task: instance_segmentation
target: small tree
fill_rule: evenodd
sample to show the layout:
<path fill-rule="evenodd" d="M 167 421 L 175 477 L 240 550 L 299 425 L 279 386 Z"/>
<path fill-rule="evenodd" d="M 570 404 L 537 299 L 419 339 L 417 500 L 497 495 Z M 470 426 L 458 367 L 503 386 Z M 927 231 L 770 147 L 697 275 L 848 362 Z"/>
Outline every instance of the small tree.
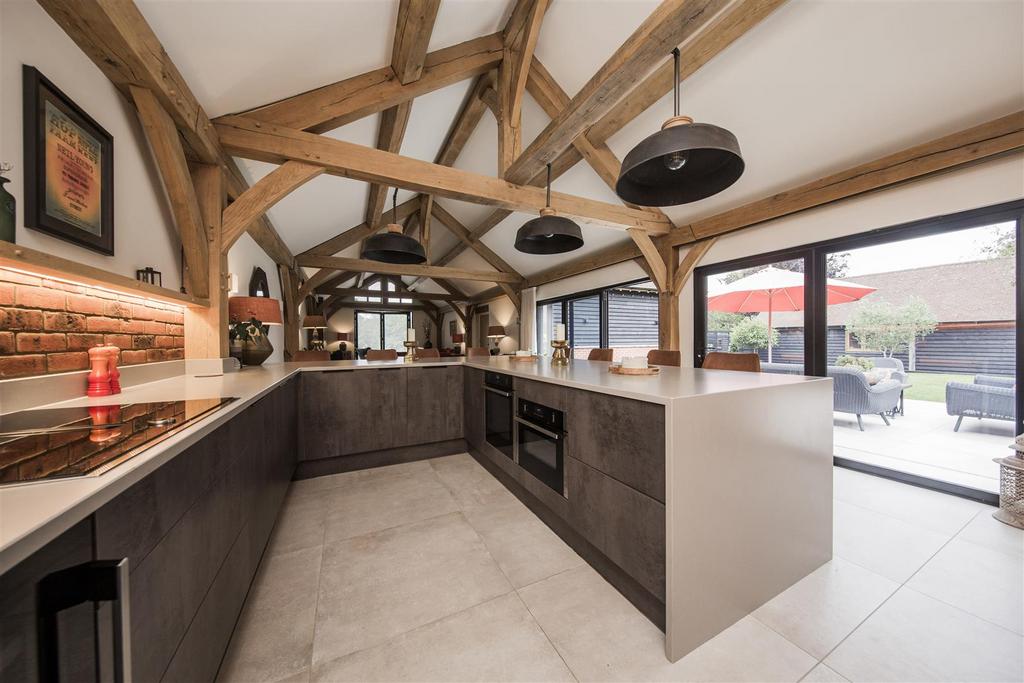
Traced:
<path fill-rule="evenodd" d="M 891 357 L 896 353 L 906 350 L 912 341 L 935 331 L 937 322 L 927 303 L 917 297 L 912 297 L 899 307 L 890 303 L 866 301 L 860 303 L 847 324 L 848 331 L 856 337 L 862 347 L 879 351 L 886 357 Z"/>
<path fill-rule="evenodd" d="M 734 352 L 746 349 L 752 349 L 756 350 L 769 348 L 769 331 L 767 325 L 756 317 L 750 317 L 738 322 L 730 331 L 729 349 Z M 778 345 L 779 339 L 778 331 L 773 329 L 771 333 L 771 345 L 774 347 Z"/>
<path fill-rule="evenodd" d="M 717 311 L 708 311 L 707 316 L 707 331 L 729 331 L 747 317 L 743 314 Z"/>

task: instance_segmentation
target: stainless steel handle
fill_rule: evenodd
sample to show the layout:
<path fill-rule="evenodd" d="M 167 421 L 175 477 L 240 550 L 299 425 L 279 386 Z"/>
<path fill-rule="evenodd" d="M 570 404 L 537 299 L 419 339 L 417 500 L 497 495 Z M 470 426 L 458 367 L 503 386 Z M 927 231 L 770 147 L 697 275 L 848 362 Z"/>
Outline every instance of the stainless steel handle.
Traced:
<path fill-rule="evenodd" d="M 60 650 L 58 626 L 58 613 L 85 602 L 111 602 L 115 604 L 112 616 L 114 659 L 114 679 L 116 683 L 130 683 L 132 678 L 130 628 L 129 559 L 123 558 L 119 560 L 98 560 L 74 566 L 49 574 L 40 581 L 38 589 L 39 618 L 38 659 L 40 679 L 44 681 L 58 681 L 60 674 Z"/>
<path fill-rule="evenodd" d="M 513 417 L 516 422 L 532 429 L 554 440 L 559 440 L 563 438 L 563 435 L 548 430 L 518 416 Z"/>
<path fill-rule="evenodd" d="M 512 398 L 512 393 L 499 390 L 488 386 L 484 386 L 484 389 L 487 391 L 506 398 Z"/>

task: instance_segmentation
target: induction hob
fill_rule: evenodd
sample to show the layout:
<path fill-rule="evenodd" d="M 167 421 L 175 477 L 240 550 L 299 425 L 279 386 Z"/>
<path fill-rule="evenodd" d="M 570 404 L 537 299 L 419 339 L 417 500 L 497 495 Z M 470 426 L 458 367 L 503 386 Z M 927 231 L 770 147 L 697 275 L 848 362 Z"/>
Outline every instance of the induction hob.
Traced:
<path fill-rule="evenodd" d="M 35 409 L 0 415 L 0 486 L 62 478 L 99 475 L 128 460 L 177 432 L 190 423 L 227 405 L 237 399 L 229 397 L 208 399 Z"/>

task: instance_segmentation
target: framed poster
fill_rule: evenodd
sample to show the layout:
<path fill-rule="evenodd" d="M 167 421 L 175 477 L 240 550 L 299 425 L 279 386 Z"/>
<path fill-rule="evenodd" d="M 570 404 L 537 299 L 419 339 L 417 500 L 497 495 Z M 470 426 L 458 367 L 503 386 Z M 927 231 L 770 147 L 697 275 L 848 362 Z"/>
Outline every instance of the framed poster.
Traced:
<path fill-rule="evenodd" d="M 23 65 L 23 89 L 25 225 L 57 237 L 108 255 L 114 255 L 113 168 L 113 137 L 35 68 Z"/>

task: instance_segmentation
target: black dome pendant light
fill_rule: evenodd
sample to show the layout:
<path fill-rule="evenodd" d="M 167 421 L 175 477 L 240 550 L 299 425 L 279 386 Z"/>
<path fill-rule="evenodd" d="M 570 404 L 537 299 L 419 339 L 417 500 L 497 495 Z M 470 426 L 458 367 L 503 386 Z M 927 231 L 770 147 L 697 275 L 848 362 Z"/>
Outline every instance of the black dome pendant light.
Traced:
<path fill-rule="evenodd" d="M 365 240 L 362 252 L 362 258 L 393 264 L 423 264 L 426 260 L 425 250 L 419 241 L 410 236 L 403 234 L 402 226 L 396 223 L 397 217 L 397 187 L 393 195 L 393 203 L 392 222 L 386 226 L 385 231 L 375 234 Z"/>
<path fill-rule="evenodd" d="M 551 187 L 551 163 L 547 167 L 547 185 L 546 206 L 540 212 L 540 216 L 527 222 L 518 230 L 514 246 L 519 251 L 532 254 L 560 254 L 580 248 L 584 244 L 580 227 L 572 220 L 557 215 L 550 205 Z"/>
<path fill-rule="evenodd" d="M 642 206 L 670 206 L 688 203 L 709 197 L 731 186 L 743 173 L 745 166 L 736 137 L 728 130 L 710 124 L 696 123 L 690 117 L 679 115 L 679 69 L 680 53 L 677 47 L 673 50 L 674 66 L 674 116 L 664 123 L 661 130 L 641 141 L 625 157 L 615 189 L 617 194 L 623 201 Z"/>

